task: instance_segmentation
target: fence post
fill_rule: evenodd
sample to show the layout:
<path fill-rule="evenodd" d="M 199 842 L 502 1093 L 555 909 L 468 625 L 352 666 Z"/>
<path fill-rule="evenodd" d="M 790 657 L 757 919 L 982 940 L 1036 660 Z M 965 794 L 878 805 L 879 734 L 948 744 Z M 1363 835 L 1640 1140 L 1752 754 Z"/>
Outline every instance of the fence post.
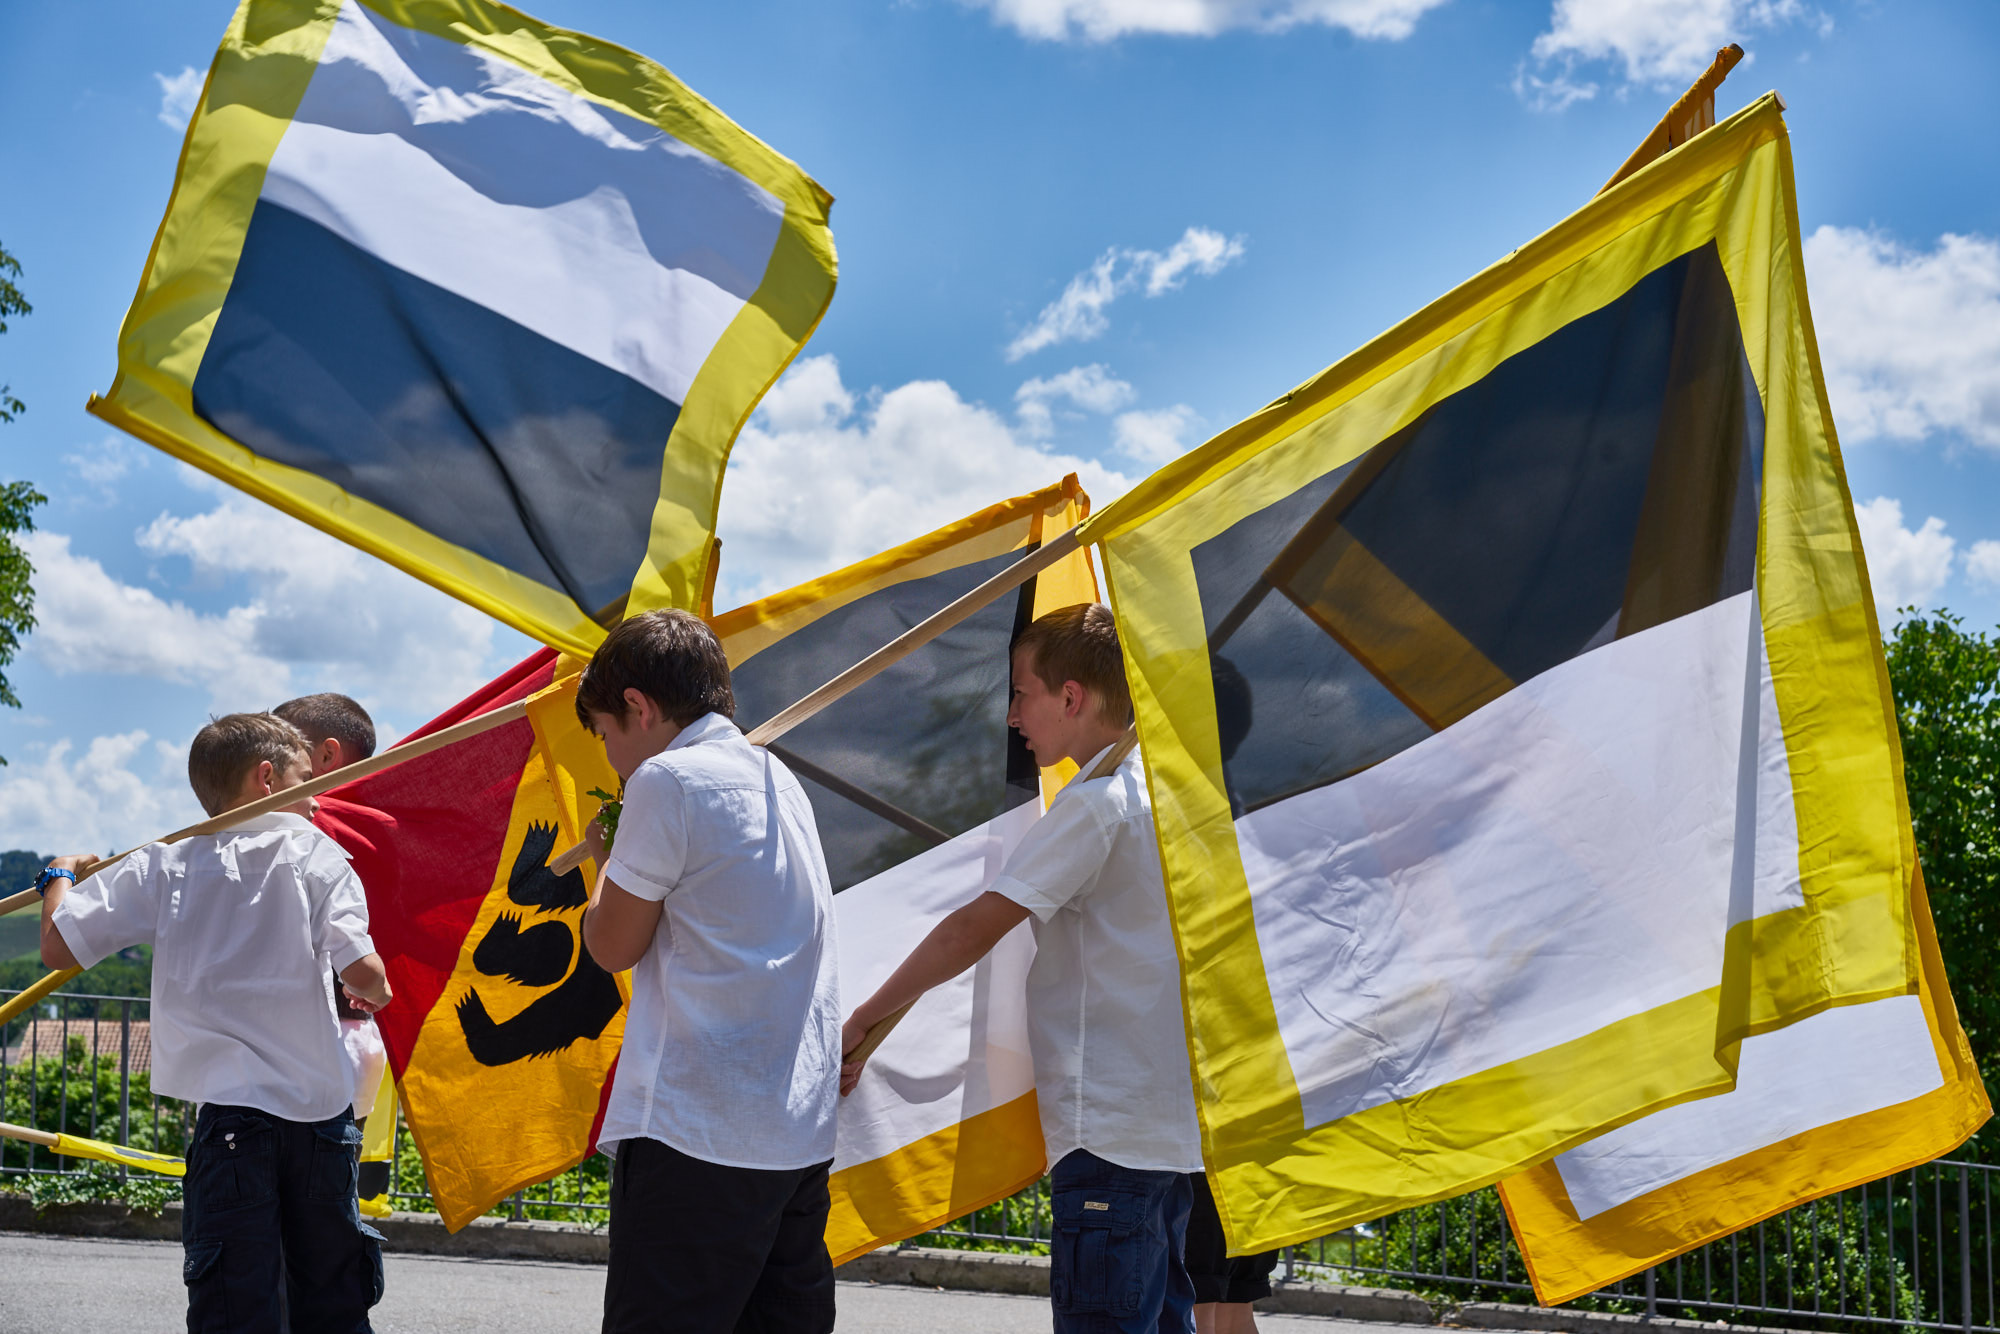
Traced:
<path fill-rule="evenodd" d="M 522 1191 L 516 1191 L 512 1197 L 511 1222 L 522 1222 L 525 1218 L 523 1196 Z"/>
<path fill-rule="evenodd" d="M 1972 1279 L 1970 1233 L 1969 1167 L 1960 1164 L 1958 1176 L 1959 1237 L 1961 1329 L 1969 1334 L 1972 1328 Z"/>
<path fill-rule="evenodd" d="M 121 1033 L 120 1074 L 121 1082 L 118 1142 L 122 1145 L 130 1145 L 130 1054 L 131 1040 L 130 999 L 126 999 L 121 1006 Z M 129 1179 L 129 1167 L 120 1163 L 120 1181 Z"/>
<path fill-rule="evenodd" d="M 1646 1269 L 1645 1280 L 1646 1304 L 1646 1318 L 1650 1320 L 1656 1318 L 1657 1314 L 1656 1267 L 1650 1266 Z"/>

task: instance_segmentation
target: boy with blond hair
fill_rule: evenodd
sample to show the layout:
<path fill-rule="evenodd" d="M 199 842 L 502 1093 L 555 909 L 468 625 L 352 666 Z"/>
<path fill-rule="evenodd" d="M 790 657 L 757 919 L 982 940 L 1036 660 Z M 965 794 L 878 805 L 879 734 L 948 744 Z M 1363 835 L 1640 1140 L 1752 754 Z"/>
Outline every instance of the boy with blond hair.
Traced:
<path fill-rule="evenodd" d="M 296 1334 L 368 1334 L 368 1313 L 383 1291 L 379 1236 L 360 1221 L 355 1188 L 361 1135 L 350 1114 L 350 1080 L 326 979 L 331 966 L 355 1002 L 371 1013 L 391 1000 L 386 974 L 369 937 L 366 901 L 340 847 L 309 824 L 311 800 L 246 820 L 220 833 L 144 847 L 77 885 L 89 857 L 58 857 L 42 874 L 41 957 L 50 968 L 88 967 L 121 948 L 152 946 L 153 1089 L 200 1106 L 189 1141 L 182 1226 L 190 1330 L 276 1331 L 286 1307 Z M 233 714 L 210 721 L 189 748 L 189 782 L 212 816 L 305 782 L 311 770 L 305 739 L 294 726 L 270 714 Z"/>
<path fill-rule="evenodd" d="M 842 1051 L 853 1053 L 871 1028 L 926 992 L 971 967 L 1021 921 L 1034 917 L 1038 946 L 1028 977 L 1028 1024 L 1042 1128 L 1050 1161 L 1053 1214 L 1051 1293 L 1056 1333 L 1191 1331 L 1194 1293 L 1182 1257 L 1192 1195 L 1190 1176 L 1203 1168 L 1181 1013 L 1179 975 L 1143 769 L 1136 749 L 1106 777 L 1071 781 L 1024 836 L 989 891 L 941 921 L 879 989 L 853 1011 L 843 1030 Z M 1112 613 L 1101 604 L 1078 604 L 1034 620 L 1014 641 L 1009 718 L 1043 769 L 1069 759 L 1086 775 L 1123 737 L 1133 714 Z M 863 1062 L 849 1058 L 842 1071 L 843 1093 L 859 1080 Z"/>

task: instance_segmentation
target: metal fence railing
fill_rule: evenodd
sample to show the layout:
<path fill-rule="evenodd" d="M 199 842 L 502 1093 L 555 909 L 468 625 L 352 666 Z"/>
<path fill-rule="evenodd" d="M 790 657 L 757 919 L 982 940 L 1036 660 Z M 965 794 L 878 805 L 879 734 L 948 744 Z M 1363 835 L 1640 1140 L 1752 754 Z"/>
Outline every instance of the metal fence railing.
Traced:
<path fill-rule="evenodd" d="M 1891 1327 L 2000 1334 L 1993 1263 L 1995 1167 L 1941 1159 L 1788 1211 L 1583 1299 L 1576 1306 L 1733 1324 L 1775 1325 L 1868 1333 Z M 184 1152 L 192 1108 L 151 1093 L 149 1010 L 145 999 L 57 994 L 0 1031 L 0 1119 L 176 1154 Z M 1283 1252 L 1280 1277 L 1413 1289 L 1449 1306 L 1474 1301 L 1533 1302 L 1531 1287 L 1494 1191 L 1488 1190 L 1398 1213 Z M 1051 1213 L 1045 1181 L 911 1243 L 986 1249 L 1046 1250 Z M 586 1163 L 504 1202 L 493 1211 L 503 1217 L 605 1223 L 609 1183 L 606 1159 L 595 1155 Z M 33 1144 L 0 1141 L 0 1190 L 46 1191 L 78 1178 L 124 1182 L 123 1170 L 58 1158 Z M 399 1209 L 432 1210 L 415 1147 L 399 1124 L 392 1161 L 391 1200 Z"/>

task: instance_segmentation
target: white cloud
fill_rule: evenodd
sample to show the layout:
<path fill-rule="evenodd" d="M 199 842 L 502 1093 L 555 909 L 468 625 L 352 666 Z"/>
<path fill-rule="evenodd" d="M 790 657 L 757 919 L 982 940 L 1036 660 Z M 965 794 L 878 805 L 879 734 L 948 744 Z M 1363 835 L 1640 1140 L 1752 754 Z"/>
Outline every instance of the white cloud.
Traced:
<path fill-rule="evenodd" d="M 1126 412 L 1117 417 L 1114 424 L 1115 446 L 1121 453 L 1148 468 L 1154 468 L 1180 455 L 1194 442 L 1193 436 L 1205 423 L 1192 407 L 1181 404 L 1159 410 Z"/>
<path fill-rule="evenodd" d="M 1708 66 L 1718 49 L 1761 29 L 1770 29 L 1805 19 L 1825 36 L 1831 21 L 1797 0 L 1554 0 L 1548 30 L 1536 38 L 1531 51 L 1540 73 L 1517 70 L 1514 90 L 1537 109 L 1555 110 L 1595 95 L 1599 85 L 1570 78 L 1578 64 L 1605 63 L 1615 65 L 1626 84 L 1665 89 L 1686 84 Z"/>
<path fill-rule="evenodd" d="M 161 88 L 161 100 L 158 117 L 161 122 L 176 130 L 184 130 L 196 107 L 204 84 L 204 75 L 189 65 L 172 76 L 156 72 L 153 76 Z"/>
<path fill-rule="evenodd" d="M 1937 432 L 1956 433 L 1975 444 L 2000 450 L 2000 239 L 1946 234 L 1929 252 L 1905 247 L 1881 234 L 1863 229 L 1822 226 L 1806 241 L 1805 252 L 1816 330 L 1835 417 L 1842 439 L 1854 442 L 1875 438 L 1915 442 Z"/>
<path fill-rule="evenodd" d="M 1128 34 L 1211 36 L 1236 27 L 1273 32 L 1304 25 L 1319 25 L 1341 29 L 1361 38 L 1399 40 L 1408 36 L 1423 15 L 1445 0 L 965 0 L 970 4 L 989 9 L 997 20 L 1030 37 L 1047 40 L 1109 41 Z"/>
<path fill-rule="evenodd" d="M 1930 516 L 1915 530 L 1904 527 L 1901 503 L 1893 498 L 1879 497 L 1855 509 L 1879 617 L 1886 626 L 1895 619 L 1895 609 L 1905 606 L 1927 607 L 1949 578 L 1954 558 L 1955 539 L 1946 533 L 1944 520 Z"/>
<path fill-rule="evenodd" d="M 1964 562 L 1967 574 L 1975 581 L 1986 584 L 2000 585 L 2000 541 L 1988 539 L 1975 542 L 1965 555 Z"/>
<path fill-rule="evenodd" d="M 114 578 L 94 559 L 74 553 L 69 535 L 44 531 L 24 535 L 20 540 L 35 569 L 37 628 L 27 644 L 31 653 L 54 671 L 143 676 L 206 687 L 217 700 L 254 694 L 259 700 L 274 686 L 283 690 L 287 668 L 256 650 L 259 607 L 238 606 L 218 615 L 205 614 Z"/>
<path fill-rule="evenodd" d="M 197 822 L 204 816 L 187 783 L 185 744 L 170 744 L 137 730 L 93 739 L 78 754 L 76 744 L 68 738 L 12 756 L 12 763 L 0 772 L 0 826 L 9 847 L 27 848 L 49 855 L 120 850 Z"/>
<path fill-rule="evenodd" d="M 1245 249 L 1243 237 L 1229 238 L 1209 229 L 1192 226 L 1166 252 L 1114 247 L 1071 280 L 1059 297 L 1041 310 L 1034 322 L 1008 345 L 1007 360 L 1014 361 L 1059 342 L 1091 340 L 1102 335 L 1110 326 L 1105 310 L 1121 295 L 1137 289 L 1152 298 L 1179 289 L 1189 273 L 1211 277 L 1243 256 Z"/>
<path fill-rule="evenodd" d="M 1033 378 L 1023 383 L 1016 392 L 1017 411 L 1024 430 L 1035 437 L 1046 436 L 1052 430 L 1056 405 L 1066 402 L 1085 412 L 1104 414 L 1112 412 L 1134 400 L 1135 391 L 1129 383 L 1115 377 L 1104 364 L 1079 366 L 1055 376 Z"/>
<path fill-rule="evenodd" d="M 462 697 L 486 679 L 497 625 L 483 614 L 282 513 L 230 491 L 211 509 L 191 516 L 162 515 L 135 534 L 140 549 L 160 560 L 187 558 L 198 583 L 241 582 L 248 598 L 213 614 L 116 579 L 96 560 L 77 553 L 66 534 L 39 532 L 22 539 L 36 567 L 38 625 L 28 650 L 55 671 L 141 676 L 202 687 L 218 711 L 263 708 L 306 690 L 337 689 L 410 722 L 420 720 Z M 408 724 L 391 720 L 383 730 L 392 734 Z"/>
<path fill-rule="evenodd" d="M 144 467 L 150 453 L 136 443 L 118 435 L 107 435 L 103 439 L 64 456 L 63 461 L 78 478 L 87 484 L 102 489 L 123 478 L 136 466 Z"/>
<path fill-rule="evenodd" d="M 1047 449 L 1026 429 L 1017 430 L 984 404 L 968 403 L 943 381 L 918 381 L 857 397 L 843 386 L 834 356 L 805 358 L 775 385 L 736 443 L 722 494 L 720 524 L 724 553 L 716 606 L 726 609 L 882 551 L 1008 497 L 1057 482 L 1068 472 L 1077 472 L 1099 507 L 1130 486 L 1130 479 L 1095 462 Z M 1115 394 L 1107 373 L 1102 386 L 1081 367 L 1077 383 L 1100 396 Z"/>

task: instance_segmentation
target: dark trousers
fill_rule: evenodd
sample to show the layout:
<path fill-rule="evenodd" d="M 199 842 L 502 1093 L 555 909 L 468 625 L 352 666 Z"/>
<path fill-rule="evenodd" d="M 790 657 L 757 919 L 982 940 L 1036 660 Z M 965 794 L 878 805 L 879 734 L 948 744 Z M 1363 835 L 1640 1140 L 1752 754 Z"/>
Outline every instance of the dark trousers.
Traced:
<path fill-rule="evenodd" d="M 199 1111 L 187 1156 L 182 1223 L 189 1334 L 276 1334 L 287 1310 L 292 1334 L 372 1334 L 368 1313 L 384 1290 L 379 1235 L 359 1219 L 356 1185 L 361 1133 L 349 1112 L 315 1124 L 290 1121 L 253 1108 L 208 1104 Z"/>
<path fill-rule="evenodd" d="M 1190 1177 L 1183 1173 L 1125 1168 L 1082 1149 L 1065 1155 L 1052 1170 L 1051 1293 L 1055 1334 L 1183 1334 L 1193 1329 L 1194 1291 L 1184 1263 L 1185 1236 L 1192 1200 Z"/>
<path fill-rule="evenodd" d="M 798 1170 L 764 1170 L 723 1166 L 695 1158 L 655 1140 L 634 1137 L 618 1144 L 610 1192 L 610 1243 L 602 1330 L 607 1334 L 671 1331 L 678 1334 L 828 1334 L 835 1325 L 834 1274 L 824 1238 L 829 1209 L 828 1162 Z"/>
<path fill-rule="evenodd" d="M 1281 1255 L 1278 1249 L 1253 1255 L 1231 1257 L 1207 1176 L 1199 1173 L 1190 1175 L 1194 1201 L 1186 1233 L 1185 1261 L 1198 1305 L 1210 1303 L 1246 1304 L 1272 1295 L 1271 1276 Z"/>

